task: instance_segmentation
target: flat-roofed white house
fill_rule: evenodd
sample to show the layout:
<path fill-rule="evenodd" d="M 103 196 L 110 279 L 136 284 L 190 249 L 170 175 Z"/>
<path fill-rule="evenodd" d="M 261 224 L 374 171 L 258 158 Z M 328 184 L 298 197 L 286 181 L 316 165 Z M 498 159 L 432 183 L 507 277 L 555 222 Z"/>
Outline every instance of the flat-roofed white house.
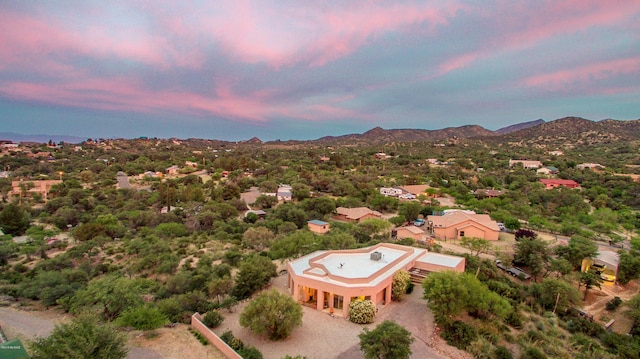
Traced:
<path fill-rule="evenodd" d="M 306 305 L 347 317 L 350 302 L 357 299 L 368 299 L 378 306 L 391 303 L 391 288 L 394 274 L 401 269 L 411 272 L 421 271 L 428 272 L 449 270 L 460 272 L 465 271 L 465 258 L 429 252 L 425 249 L 387 243 L 381 243 L 374 246 L 350 250 L 323 250 L 314 252 L 288 263 L 288 287 L 294 299 Z"/>

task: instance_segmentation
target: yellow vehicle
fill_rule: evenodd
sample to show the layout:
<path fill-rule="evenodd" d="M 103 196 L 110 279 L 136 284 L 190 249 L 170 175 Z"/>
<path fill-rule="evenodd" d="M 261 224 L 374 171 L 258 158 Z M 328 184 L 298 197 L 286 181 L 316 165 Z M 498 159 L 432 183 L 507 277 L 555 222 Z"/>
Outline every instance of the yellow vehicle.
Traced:
<path fill-rule="evenodd" d="M 609 269 L 610 270 L 604 270 L 600 275 L 601 279 L 605 280 L 603 281 L 608 281 L 612 282 L 615 281 L 616 277 L 615 273 L 614 271 Z"/>

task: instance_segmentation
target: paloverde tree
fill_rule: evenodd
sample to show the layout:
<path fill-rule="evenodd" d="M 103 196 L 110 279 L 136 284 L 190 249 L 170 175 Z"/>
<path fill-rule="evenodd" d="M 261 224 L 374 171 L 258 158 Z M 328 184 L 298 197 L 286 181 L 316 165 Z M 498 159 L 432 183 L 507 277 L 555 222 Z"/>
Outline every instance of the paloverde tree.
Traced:
<path fill-rule="evenodd" d="M 288 295 L 282 293 L 276 289 L 272 289 L 258 294 L 245 308 L 240 316 L 240 324 L 248 328 L 255 333 L 262 335 L 266 335 L 270 340 L 281 340 L 290 336 L 294 329 L 302 324 L 302 318 L 303 314 L 301 305 Z"/>
<path fill-rule="evenodd" d="M 537 238 L 532 239 L 525 239 L 521 240 L 516 243 L 516 249 L 514 255 L 514 262 L 519 265 L 523 265 L 528 267 L 535 280 L 536 280 L 538 276 L 546 272 L 551 256 L 551 250 L 548 245 L 548 242 Z"/>
<path fill-rule="evenodd" d="M 57 325 L 48 338 L 38 338 L 31 345 L 32 359 L 82 359 L 86 358 L 105 359 L 118 359 L 127 357 L 126 338 L 107 324 L 100 324 L 94 317 L 82 317 L 78 319 L 74 319 L 71 323 Z"/>
<path fill-rule="evenodd" d="M 239 271 L 235 279 L 236 285 L 231 292 L 233 296 L 240 300 L 247 298 L 259 290 L 265 287 L 269 282 L 270 278 L 276 276 L 276 265 L 267 257 L 256 255 L 247 258 L 242 261 L 239 267 Z"/>
<path fill-rule="evenodd" d="M 415 340 L 409 331 L 404 328 L 393 321 L 385 320 L 374 329 L 370 331 L 366 327 L 360 335 L 359 333 L 360 343 L 360 348 L 366 359 L 408 359 L 412 353 L 410 347 L 414 340 Z"/>

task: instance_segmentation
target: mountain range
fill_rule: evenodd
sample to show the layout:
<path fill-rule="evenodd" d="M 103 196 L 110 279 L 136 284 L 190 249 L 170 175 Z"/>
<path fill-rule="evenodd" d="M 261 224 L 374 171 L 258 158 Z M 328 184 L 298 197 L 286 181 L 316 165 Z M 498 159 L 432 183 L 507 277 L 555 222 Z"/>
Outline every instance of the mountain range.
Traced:
<path fill-rule="evenodd" d="M 361 134 L 348 134 L 340 136 L 327 136 L 315 140 L 301 141 L 297 140 L 283 141 L 271 141 L 283 144 L 298 144 L 309 143 L 319 145 L 354 145 L 377 144 L 395 142 L 440 142 L 454 139 L 481 138 L 485 140 L 498 139 L 513 142 L 521 141 L 534 142 L 542 142 L 559 139 L 578 144 L 582 143 L 589 144 L 603 142 L 640 140 L 640 120 L 611 120 L 593 121 L 578 117 L 567 117 L 547 122 L 542 119 L 515 124 L 493 131 L 484 128 L 478 125 L 468 125 L 457 127 L 450 127 L 436 130 L 414 129 L 384 129 L 376 127 Z M 44 143 L 50 140 L 55 142 L 80 143 L 86 139 L 72 136 L 48 135 L 24 135 L 12 133 L 0 133 L 0 140 L 9 140 L 15 142 L 39 142 Z M 254 137 L 241 143 L 247 144 L 263 144 L 260 139 Z"/>

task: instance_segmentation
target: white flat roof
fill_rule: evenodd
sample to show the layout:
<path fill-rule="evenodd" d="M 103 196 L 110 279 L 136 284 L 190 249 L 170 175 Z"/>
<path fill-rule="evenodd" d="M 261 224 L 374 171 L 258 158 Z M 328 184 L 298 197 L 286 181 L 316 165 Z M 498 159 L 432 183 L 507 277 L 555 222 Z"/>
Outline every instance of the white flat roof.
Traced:
<path fill-rule="evenodd" d="M 457 267 L 464 259 L 463 257 L 459 257 L 442 254 L 430 252 L 427 252 L 416 261 L 420 262 L 453 268 Z"/>
<path fill-rule="evenodd" d="M 325 251 L 317 251 L 291 262 L 290 266 L 295 275 L 347 286 L 373 286 L 392 275 L 397 271 L 405 267 L 411 262 L 427 253 L 426 249 L 397 245 L 384 244 L 355 250 Z M 374 252 L 379 252 L 382 257 L 378 260 L 372 260 L 370 254 Z M 348 280 L 353 283 L 344 282 L 341 278 Z"/>

